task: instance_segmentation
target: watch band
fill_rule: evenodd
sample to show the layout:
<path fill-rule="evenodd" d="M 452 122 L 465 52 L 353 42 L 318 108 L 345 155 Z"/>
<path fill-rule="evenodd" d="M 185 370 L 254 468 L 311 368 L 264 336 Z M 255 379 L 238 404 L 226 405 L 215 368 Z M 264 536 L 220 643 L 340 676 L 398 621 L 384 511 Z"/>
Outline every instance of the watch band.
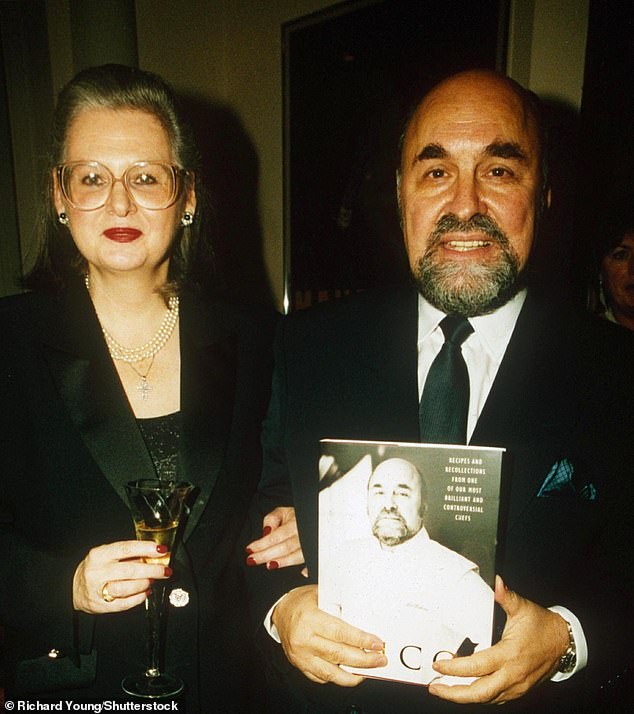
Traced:
<path fill-rule="evenodd" d="M 566 620 L 564 620 L 568 630 L 569 639 L 569 643 L 567 648 L 560 659 L 557 671 L 563 674 L 568 674 L 573 671 L 576 665 L 577 659 L 576 645 L 571 624 Z"/>

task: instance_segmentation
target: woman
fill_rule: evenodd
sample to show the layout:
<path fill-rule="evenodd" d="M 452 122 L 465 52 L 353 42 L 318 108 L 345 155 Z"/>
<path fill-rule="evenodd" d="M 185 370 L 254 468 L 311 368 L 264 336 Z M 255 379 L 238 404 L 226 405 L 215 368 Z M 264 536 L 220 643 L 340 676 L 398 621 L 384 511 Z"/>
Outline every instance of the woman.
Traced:
<path fill-rule="evenodd" d="M 247 509 L 260 472 L 259 429 L 268 395 L 273 316 L 206 300 L 200 285 L 212 280 L 210 252 L 204 239 L 204 205 L 197 154 L 168 87 L 156 76 L 116 64 L 81 71 L 61 92 L 55 114 L 42 249 L 27 282 L 33 291 L 0 302 L 0 443 L 5 465 L 0 483 L 1 562 L 0 613 L 5 629 L 9 693 L 18 697 L 119 698 L 122 677 L 145 670 L 147 633 L 143 605 L 153 582 L 166 583 L 169 597 L 165 670 L 185 680 L 187 711 L 241 712 L 249 710 L 251 691 L 258 681 L 246 630 L 246 607 L 236 551 Z M 135 541 L 123 487 L 127 481 L 159 476 L 193 483 L 197 492 L 172 567 L 143 560 L 158 556 L 155 543 Z M 291 549 L 266 542 L 259 547 L 258 563 Z M 286 512 L 268 524 L 289 520 Z"/>
<path fill-rule="evenodd" d="M 634 186 L 624 186 L 607 202 L 604 214 L 607 218 L 608 225 L 603 227 L 607 232 L 608 238 L 599 242 L 597 246 L 598 261 L 598 282 L 590 292 L 590 307 L 603 318 L 634 331 Z"/>
<path fill-rule="evenodd" d="M 634 331 L 634 229 L 627 232 L 617 239 L 614 245 L 609 248 L 601 260 L 600 279 L 602 315 L 607 319 Z"/>

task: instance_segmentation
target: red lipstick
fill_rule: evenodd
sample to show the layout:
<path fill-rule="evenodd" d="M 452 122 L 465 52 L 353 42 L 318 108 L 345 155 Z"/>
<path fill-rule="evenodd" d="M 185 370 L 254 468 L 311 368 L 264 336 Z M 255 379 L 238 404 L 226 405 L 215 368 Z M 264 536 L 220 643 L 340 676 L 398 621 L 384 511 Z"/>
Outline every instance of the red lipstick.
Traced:
<path fill-rule="evenodd" d="M 121 243 L 126 243 L 134 241 L 142 235 L 141 231 L 136 229 L 123 227 L 114 227 L 104 231 L 103 234 L 109 239 Z"/>

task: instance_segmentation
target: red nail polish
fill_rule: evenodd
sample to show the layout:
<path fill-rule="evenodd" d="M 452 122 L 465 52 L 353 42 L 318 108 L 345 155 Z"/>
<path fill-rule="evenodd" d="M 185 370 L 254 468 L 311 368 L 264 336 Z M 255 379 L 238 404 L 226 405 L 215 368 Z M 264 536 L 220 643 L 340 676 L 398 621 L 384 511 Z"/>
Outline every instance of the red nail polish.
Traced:
<path fill-rule="evenodd" d="M 150 577 L 149 582 L 152 586 L 155 583 L 155 579 L 151 578 Z"/>
<path fill-rule="evenodd" d="M 272 530 L 271 526 L 265 526 L 262 531 L 263 537 L 266 536 L 270 534 Z"/>
<path fill-rule="evenodd" d="M 246 561 L 246 564 L 249 566 L 253 566 L 257 565 L 256 561 L 255 560 L 252 556 L 249 556 Z"/>
<path fill-rule="evenodd" d="M 167 566 L 165 566 L 164 571 L 164 576 L 166 577 L 170 577 L 173 573 L 173 571 L 171 567 Z"/>
<path fill-rule="evenodd" d="M 152 592 L 152 588 L 149 588 L 146 592 L 146 596 L 149 597 L 151 596 Z"/>
<path fill-rule="evenodd" d="M 250 555 L 253 553 L 252 549 L 248 547 L 245 548 L 247 554 Z"/>
<path fill-rule="evenodd" d="M 278 569 L 279 567 L 279 563 L 276 561 L 272 560 L 267 563 L 267 569 L 272 570 Z"/>
<path fill-rule="evenodd" d="M 160 544 L 156 546 L 157 553 L 164 554 L 168 552 L 168 546 L 164 544 Z"/>

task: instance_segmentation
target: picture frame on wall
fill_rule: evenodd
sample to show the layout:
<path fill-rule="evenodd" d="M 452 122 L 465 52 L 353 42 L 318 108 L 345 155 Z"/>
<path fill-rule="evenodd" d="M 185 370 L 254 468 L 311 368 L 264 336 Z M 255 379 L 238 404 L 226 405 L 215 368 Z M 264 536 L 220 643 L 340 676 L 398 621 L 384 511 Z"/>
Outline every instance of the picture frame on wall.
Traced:
<path fill-rule="evenodd" d="M 312 304 L 402 279 L 408 270 L 400 229 L 395 184 L 399 139 L 408 113 L 424 93 L 443 77 L 466 68 L 477 67 L 500 70 L 504 68 L 508 20 L 507 0 L 420 2 L 405 0 L 359 0 L 340 4 L 283 25 L 284 237 L 284 308 L 287 312 L 307 307 Z"/>

